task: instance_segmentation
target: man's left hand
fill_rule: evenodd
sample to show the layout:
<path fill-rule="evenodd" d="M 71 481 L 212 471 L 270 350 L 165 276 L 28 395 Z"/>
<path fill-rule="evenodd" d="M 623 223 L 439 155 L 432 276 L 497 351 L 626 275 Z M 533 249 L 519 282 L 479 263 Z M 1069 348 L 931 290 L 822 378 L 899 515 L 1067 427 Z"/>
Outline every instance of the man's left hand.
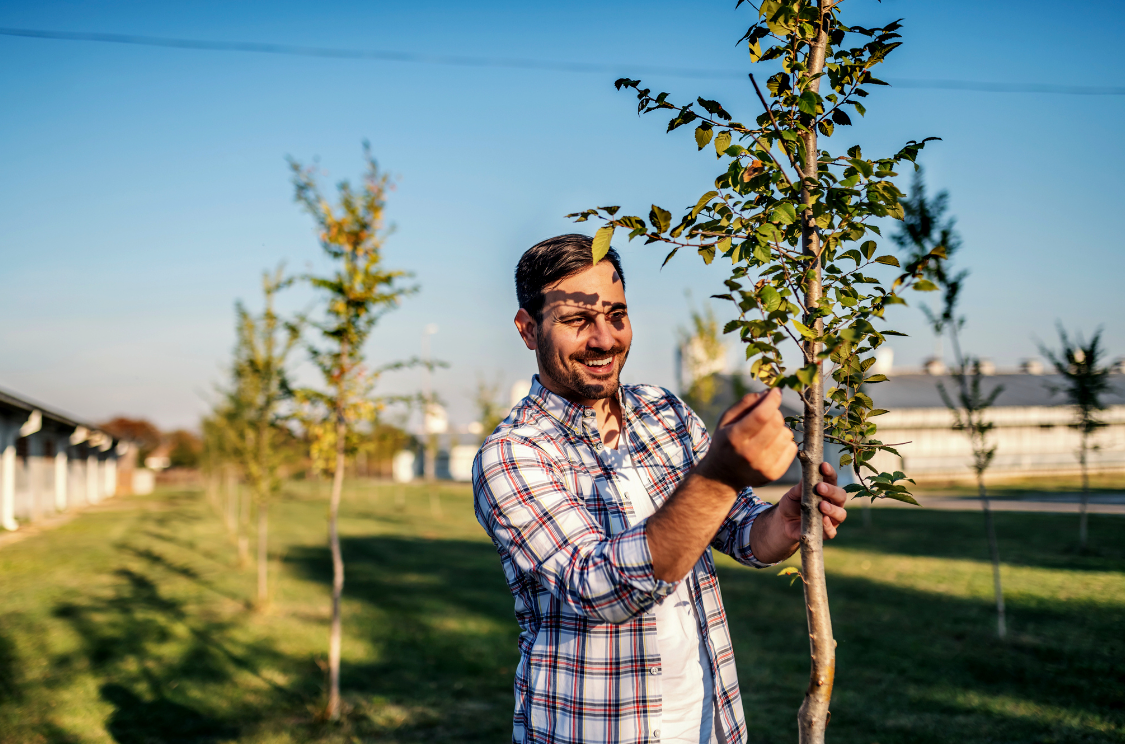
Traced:
<path fill-rule="evenodd" d="M 824 534 L 829 539 L 836 537 L 838 526 L 846 519 L 847 513 L 843 506 L 846 501 L 847 495 L 843 488 L 837 486 L 837 475 L 833 467 L 825 461 L 821 466 L 820 470 L 824 480 L 816 486 L 817 492 L 822 498 L 819 506 L 822 514 Z M 778 514 L 785 536 L 793 541 L 799 541 L 801 533 L 801 514 L 800 510 L 803 484 L 799 483 L 785 493 L 778 503 Z"/>

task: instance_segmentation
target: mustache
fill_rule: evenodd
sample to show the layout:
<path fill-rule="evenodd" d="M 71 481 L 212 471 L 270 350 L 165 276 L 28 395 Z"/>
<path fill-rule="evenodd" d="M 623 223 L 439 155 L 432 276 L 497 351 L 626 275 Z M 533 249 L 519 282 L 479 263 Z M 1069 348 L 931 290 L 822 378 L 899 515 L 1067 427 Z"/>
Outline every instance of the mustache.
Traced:
<path fill-rule="evenodd" d="M 615 357 L 628 351 L 628 347 L 620 345 L 616 345 L 608 350 L 600 351 L 590 351 L 576 352 L 569 357 L 571 360 L 584 363 L 594 360 L 603 359 L 607 357 Z"/>

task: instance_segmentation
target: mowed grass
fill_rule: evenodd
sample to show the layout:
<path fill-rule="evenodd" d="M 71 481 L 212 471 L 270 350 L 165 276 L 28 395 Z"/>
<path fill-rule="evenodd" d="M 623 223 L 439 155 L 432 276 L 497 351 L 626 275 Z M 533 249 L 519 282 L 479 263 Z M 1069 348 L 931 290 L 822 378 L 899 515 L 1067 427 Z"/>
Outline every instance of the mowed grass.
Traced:
<path fill-rule="evenodd" d="M 348 489 L 340 517 L 345 561 L 343 684 L 348 713 L 340 724 L 321 723 L 329 602 L 330 562 L 325 544 L 326 486 L 294 483 L 271 509 L 271 604 L 264 612 L 253 608 L 254 567 L 238 567 L 236 550 L 219 517 L 198 492 L 183 491 L 112 500 L 53 530 L 0 547 L 0 742 L 503 742 L 509 738 L 517 628 L 497 555 L 473 519 L 470 489 L 446 483 L 439 487 L 441 519 L 434 518 L 428 488 L 358 483 Z M 1007 643 L 996 640 L 990 571 L 979 513 L 874 510 L 869 528 L 856 518 L 826 552 L 839 659 L 829 737 L 832 742 L 1125 742 L 1125 518 L 1092 515 L 1090 552 L 1075 551 L 1076 516 L 997 513 L 1010 631 Z M 807 681 L 807 647 L 800 584 L 723 560 L 719 572 L 735 645 L 751 742 L 795 742 L 795 715 Z"/>

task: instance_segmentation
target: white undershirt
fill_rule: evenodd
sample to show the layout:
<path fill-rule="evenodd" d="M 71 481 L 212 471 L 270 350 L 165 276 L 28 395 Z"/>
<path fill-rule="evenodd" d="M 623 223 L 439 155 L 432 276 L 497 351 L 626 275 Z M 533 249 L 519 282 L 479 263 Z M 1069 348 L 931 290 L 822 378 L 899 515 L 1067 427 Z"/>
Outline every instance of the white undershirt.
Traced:
<path fill-rule="evenodd" d="M 650 721 L 650 725 L 662 744 L 711 744 L 714 725 L 713 680 L 704 640 L 689 589 L 689 581 L 685 578 L 671 595 L 655 606 L 658 645 L 662 670 L 662 715 L 660 721 Z M 616 474 L 622 497 L 631 503 L 634 525 L 655 513 L 656 507 L 646 489 L 624 445 L 617 449 L 602 448 L 603 458 Z"/>

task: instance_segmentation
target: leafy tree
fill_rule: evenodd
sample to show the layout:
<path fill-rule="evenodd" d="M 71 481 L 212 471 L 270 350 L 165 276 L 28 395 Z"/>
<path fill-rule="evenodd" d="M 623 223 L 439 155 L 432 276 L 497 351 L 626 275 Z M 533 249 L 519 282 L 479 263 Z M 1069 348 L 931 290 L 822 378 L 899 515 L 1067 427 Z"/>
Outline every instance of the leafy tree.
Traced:
<path fill-rule="evenodd" d="M 1107 407 L 1101 397 L 1110 391 L 1109 370 L 1103 363 L 1104 351 L 1101 345 L 1101 328 L 1097 330 L 1088 343 L 1079 336 L 1071 338 L 1060 324 L 1058 329 L 1061 347 L 1057 352 L 1040 344 L 1041 352 L 1047 357 L 1063 380 L 1062 385 L 1051 385 L 1053 392 L 1063 392 L 1075 410 L 1075 427 L 1080 435 L 1080 445 L 1078 451 L 1082 480 L 1081 512 L 1079 526 L 1079 544 L 1082 549 L 1086 549 L 1088 536 L 1088 503 L 1089 495 L 1088 454 L 1097 446 L 1090 443 L 1093 435 L 1106 424 L 1099 413 Z"/>
<path fill-rule="evenodd" d="M 341 632 L 340 604 L 344 582 L 344 566 L 337 527 L 337 519 L 349 449 L 354 450 L 358 423 L 373 420 L 379 404 L 371 398 L 371 391 L 379 372 L 366 367 L 363 347 L 378 319 L 416 289 L 400 285 L 407 273 L 384 268 L 382 249 L 388 229 L 384 223 L 385 199 L 391 184 L 388 176 L 380 170 L 364 142 L 365 173 L 362 186 L 356 190 L 346 179 L 337 185 L 338 204 L 332 206 L 321 194 L 316 171 L 290 159 L 296 201 L 305 208 L 317 224 L 320 245 L 335 267 L 329 275 L 307 277 L 310 284 L 324 295 L 324 318 L 311 324 L 320 333 L 322 346 L 310 345 L 311 358 L 323 376 L 324 390 L 302 389 L 300 398 L 309 410 L 322 412 L 318 420 L 309 419 L 313 461 L 325 463 L 330 459 L 333 479 L 329 511 L 329 536 L 333 567 L 332 618 L 329 645 L 329 692 L 325 715 L 331 721 L 339 718 L 339 680 Z"/>
<path fill-rule="evenodd" d="M 1001 639 L 1006 638 L 1006 623 L 998 543 L 984 476 L 994 457 L 996 449 L 988 437 L 994 425 L 988 420 L 988 410 L 1004 388 L 996 384 L 987 394 L 982 388 L 981 359 L 963 354 L 960 342 L 960 333 L 966 318 L 957 316 L 957 304 L 969 270 L 950 272 L 950 256 L 961 247 L 961 239 L 954 227 L 954 219 L 942 220 L 947 207 L 948 193 L 943 191 L 931 199 L 927 199 L 921 170 L 915 172 L 910 197 L 901 200 L 905 215 L 900 228 L 892 238 L 907 254 L 907 261 L 938 251 L 944 253 L 945 258 L 929 262 L 923 272 L 937 284 L 942 294 L 942 305 L 939 311 L 923 306 L 935 336 L 940 340 L 947 331 L 953 348 L 954 365 L 951 371 L 952 391 L 940 380 L 935 384 L 953 419 L 953 430 L 966 433 L 973 453 L 973 468 L 983 511 L 993 573 L 998 635 Z"/>
<path fill-rule="evenodd" d="M 844 462 L 852 464 L 858 480 L 848 489 L 870 497 L 889 497 L 913 502 L 903 473 L 878 473 L 870 463 L 876 451 L 894 449 L 875 438 L 877 409 L 862 387 L 887 378 L 868 374 L 874 351 L 892 332 L 874 327 L 904 288 L 937 289 L 922 273 L 938 250 L 902 267 L 896 257 L 878 252 L 876 219 L 904 217 L 894 169 L 904 161 L 913 162 L 927 141 L 911 141 L 890 157 L 870 159 L 855 145 L 842 155 L 820 149 L 820 141 L 864 114 L 868 86 L 886 84 L 874 77 L 871 70 L 899 45 L 898 22 L 876 28 L 844 25 L 837 0 L 762 0 L 750 27 L 742 37 L 753 62 L 777 62 L 766 84 L 768 101 L 752 75 L 750 80 L 765 110 L 749 124 L 738 123 L 720 102 L 701 98 L 681 105 L 631 79 L 618 79 L 616 87 L 636 92 L 639 112 L 669 111 L 668 131 L 694 124 L 698 149 L 713 145 L 723 167 L 712 186 L 676 220 L 670 211 L 654 204 L 646 217 L 619 214 L 618 206 L 593 208 L 572 215 L 578 222 L 594 218 L 604 221 L 594 237 L 595 261 L 607 252 L 615 229 L 670 247 L 666 262 L 679 250 L 694 250 L 708 265 L 721 255 L 732 263 L 723 298 L 735 304 L 740 315 L 723 329 L 738 332 L 746 347 L 752 375 L 771 386 L 792 388 L 801 394 L 805 411 L 792 422 L 802 437 L 799 455 L 803 471 L 801 552 L 812 660 L 810 683 L 798 719 L 801 742 L 823 742 L 834 675 L 834 646 L 823 565 L 823 534 L 815 488 L 821 479 L 825 437 L 848 449 Z M 902 270 L 889 282 L 867 273 L 882 263 Z M 797 345 L 797 364 L 787 368 L 780 348 L 788 339 Z M 825 392 L 826 375 L 837 384 Z"/>
<path fill-rule="evenodd" d="M 477 384 L 473 397 L 473 401 L 477 410 L 478 422 L 481 428 L 478 437 L 480 443 L 495 430 L 508 414 L 510 409 L 503 403 L 503 377 L 498 375 L 492 382 L 488 381 L 483 376 L 478 377 Z"/>
<path fill-rule="evenodd" d="M 182 429 L 171 431 L 166 437 L 169 450 L 169 467 L 190 468 L 198 468 L 201 448 L 201 440 L 195 433 Z"/>
<path fill-rule="evenodd" d="M 715 424 L 722 412 L 719 408 L 720 379 L 719 374 L 725 364 L 727 349 L 721 337 L 721 328 L 712 308 L 708 305 L 703 310 L 691 309 L 691 329 L 679 331 L 679 348 L 681 375 L 681 396 L 701 417 L 709 426 Z"/>
<path fill-rule="evenodd" d="M 132 441 L 138 447 L 137 461 L 140 466 L 144 466 L 144 460 L 162 444 L 163 436 L 155 425 L 144 419 L 132 419 L 127 417 L 119 416 L 101 424 L 98 428 L 116 438 Z"/>
<path fill-rule="evenodd" d="M 279 267 L 274 273 L 263 275 L 264 308 L 261 315 L 255 316 L 240 303 L 236 306 L 237 326 L 237 341 L 230 388 L 226 391 L 225 410 L 220 420 L 225 423 L 232 450 L 257 503 L 258 521 L 257 569 L 258 577 L 257 592 L 259 605 L 264 606 L 268 600 L 268 504 L 281 487 L 280 471 L 287 452 L 278 444 L 291 438 L 284 422 L 283 404 L 291 395 L 286 369 L 287 360 L 301 337 L 299 325 L 281 320 L 275 309 L 275 294 L 293 283 L 293 279 L 284 277 Z"/>

